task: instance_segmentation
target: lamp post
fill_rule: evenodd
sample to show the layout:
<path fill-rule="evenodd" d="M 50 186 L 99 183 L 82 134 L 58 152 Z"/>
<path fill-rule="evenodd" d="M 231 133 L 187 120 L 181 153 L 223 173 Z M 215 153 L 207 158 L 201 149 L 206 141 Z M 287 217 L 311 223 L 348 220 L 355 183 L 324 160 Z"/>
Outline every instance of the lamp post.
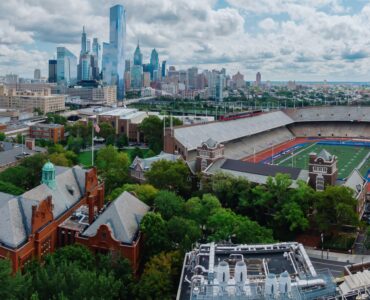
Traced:
<path fill-rule="evenodd" d="M 324 243 L 324 233 L 321 233 L 321 239 L 322 251 L 321 255 L 322 254 L 321 256 L 323 260 Z"/>

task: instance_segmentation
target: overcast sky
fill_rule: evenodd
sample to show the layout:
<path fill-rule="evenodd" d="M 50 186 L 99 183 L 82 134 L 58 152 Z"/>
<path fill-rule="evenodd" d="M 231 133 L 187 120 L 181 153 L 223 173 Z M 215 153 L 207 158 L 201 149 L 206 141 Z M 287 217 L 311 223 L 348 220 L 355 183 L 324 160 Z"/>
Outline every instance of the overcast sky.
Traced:
<path fill-rule="evenodd" d="M 144 56 L 144 61 L 148 61 L 151 48 L 157 48 L 161 60 L 166 59 L 168 63 L 181 67 L 197 65 L 200 69 L 225 67 L 228 73 L 234 73 L 240 70 L 248 80 L 253 80 L 257 71 L 262 73 L 263 80 L 313 80 L 370 81 L 370 1 L 364 0 L 118 0 L 0 0 L 0 75 L 12 72 L 24 76 L 32 76 L 34 68 L 41 68 L 43 75 L 47 75 L 47 60 L 55 56 L 57 46 L 64 45 L 78 55 L 82 26 L 85 25 L 89 38 L 97 37 L 102 41 L 107 41 L 109 32 L 109 7 L 113 4 L 121 3 L 125 6 L 127 18 L 127 55 L 132 59 L 134 48 L 139 39 Z"/>

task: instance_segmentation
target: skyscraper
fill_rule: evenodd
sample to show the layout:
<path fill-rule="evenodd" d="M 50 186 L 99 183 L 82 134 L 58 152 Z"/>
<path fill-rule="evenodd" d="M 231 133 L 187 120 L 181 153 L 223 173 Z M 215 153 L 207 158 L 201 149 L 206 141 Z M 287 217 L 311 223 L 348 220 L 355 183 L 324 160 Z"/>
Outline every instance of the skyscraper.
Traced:
<path fill-rule="evenodd" d="M 196 89 L 197 84 L 198 68 L 196 67 L 191 67 L 193 68 L 189 68 L 187 72 L 188 76 L 188 88 L 191 89 Z"/>
<path fill-rule="evenodd" d="M 93 64 L 93 68 L 92 73 L 93 79 L 100 79 L 100 64 L 101 48 L 98 38 L 93 38 L 92 48 Z"/>
<path fill-rule="evenodd" d="M 125 10 L 122 5 L 116 5 L 110 8 L 110 39 L 109 43 L 103 43 L 103 79 L 105 83 L 112 85 L 117 85 L 117 100 L 123 100 L 125 95 L 125 83 L 124 79 L 125 57 L 125 49 L 126 27 L 126 19 Z"/>
<path fill-rule="evenodd" d="M 83 30 L 81 38 L 81 50 L 80 54 L 82 55 L 86 53 L 87 51 L 87 36 L 85 31 L 85 27 L 83 25 Z"/>
<path fill-rule="evenodd" d="M 62 84 L 69 85 L 75 83 L 77 78 L 77 57 L 65 47 L 57 47 L 57 82 Z"/>
<path fill-rule="evenodd" d="M 49 60 L 48 67 L 48 82 L 51 83 L 56 83 L 57 81 L 57 60 L 53 59 L 51 60 Z"/>
<path fill-rule="evenodd" d="M 166 76 L 166 61 L 163 61 L 162 64 L 162 78 L 163 80 Z"/>
<path fill-rule="evenodd" d="M 262 81 L 261 74 L 259 71 L 256 75 L 256 85 L 259 86 L 260 86 Z"/>
<path fill-rule="evenodd" d="M 142 60 L 143 62 L 143 56 L 141 52 L 139 42 L 135 50 L 134 55 L 134 65 L 141 65 L 143 64 Z"/>
<path fill-rule="evenodd" d="M 153 81 L 153 75 L 155 70 L 158 71 L 159 67 L 159 57 L 157 52 L 156 49 L 153 49 L 151 53 L 150 63 L 151 67 L 151 78 Z"/>
<path fill-rule="evenodd" d="M 41 70 L 39 69 L 35 69 L 34 72 L 34 79 L 36 80 L 40 80 L 41 78 Z"/>

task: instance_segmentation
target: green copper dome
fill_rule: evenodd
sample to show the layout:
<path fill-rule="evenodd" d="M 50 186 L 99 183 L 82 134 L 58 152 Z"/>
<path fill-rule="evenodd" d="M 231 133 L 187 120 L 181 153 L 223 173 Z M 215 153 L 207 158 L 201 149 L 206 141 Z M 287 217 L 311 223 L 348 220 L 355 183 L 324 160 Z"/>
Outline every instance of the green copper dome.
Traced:
<path fill-rule="evenodd" d="M 49 161 L 46 163 L 45 163 L 42 169 L 42 183 L 47 185 L 50 189 L 55 189 L 56 185 L 55 178 L 55 166 Z"/>
<path fill-rule="evenodd" d="M 42 169 L 42 171 L 55 171 L 55 168 L 53 164 L 49 161 L 45 163 Z"/>

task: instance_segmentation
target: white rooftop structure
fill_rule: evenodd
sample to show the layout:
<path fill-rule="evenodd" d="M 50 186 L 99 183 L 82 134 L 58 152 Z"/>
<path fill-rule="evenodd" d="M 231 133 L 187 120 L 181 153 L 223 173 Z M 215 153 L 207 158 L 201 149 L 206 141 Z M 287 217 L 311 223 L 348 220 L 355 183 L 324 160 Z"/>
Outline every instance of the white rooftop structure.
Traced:
<path fill-rule="evenodd" d="M 200 145 L 200 141 L 204 141 L 211 138 L 221 143 L 225 143 L 270 130 L 290 124 L 294 122 L 289 116 L 280 111 L 260 115 L 258 116 L 230 121 L 207 123 L 209 124 L 203 124 L 199 126 L 193 126 L 174 128 L 174 135 L 177 141 L 186 147 L 188 151 L 195 150 Z"/>

